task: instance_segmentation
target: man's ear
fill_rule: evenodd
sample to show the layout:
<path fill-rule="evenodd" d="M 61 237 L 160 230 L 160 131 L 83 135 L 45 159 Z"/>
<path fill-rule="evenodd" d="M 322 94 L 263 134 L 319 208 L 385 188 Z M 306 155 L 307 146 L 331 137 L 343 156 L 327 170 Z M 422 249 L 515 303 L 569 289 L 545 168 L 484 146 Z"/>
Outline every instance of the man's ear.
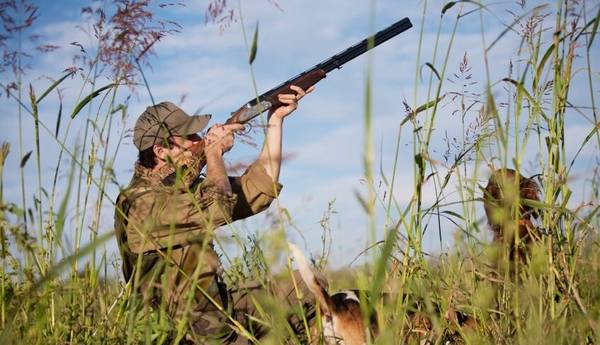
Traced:
<path fill-rule="evenodd" d="M 159 159 L 165 161 L 168 154 L 167 149 L 162 146 L 158 144 L 154 144 L 153 147 L 153 151 L 155 156 Z"/>

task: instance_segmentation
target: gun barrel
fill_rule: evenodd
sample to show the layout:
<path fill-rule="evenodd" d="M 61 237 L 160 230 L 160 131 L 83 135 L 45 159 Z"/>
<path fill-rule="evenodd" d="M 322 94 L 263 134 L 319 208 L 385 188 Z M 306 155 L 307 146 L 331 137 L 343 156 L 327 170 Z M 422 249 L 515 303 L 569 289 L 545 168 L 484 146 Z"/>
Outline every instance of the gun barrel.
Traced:
<path fill-rule="evenodd" d="M 408 18 L 405 18 L 378 32 L 373 36 L 365 39 L 315 66 L 315 68 L 322 69 L 327 73 L 337 68 L 339 68 L 344 64 L 363 54 L 369 50 L 385 42 L 412 27 L 412 24 Z"/>
<path fill-rule="evenodd" d="M 411 28 L 412 24 L 407 16 L 401 20 L 378 32 L 373 36 L 365 39 L 335 55 L 325 60 L 313 67 L 284 82 L 259 96 L 261 102 L 267 96 L 279 90 L 283 87 L 291 84 L 296 80 L 308 74 L 317 70 L 323 70 L 326 74 L 335 69 L 339 69 L 343 65 L 373 48 L 385 42 L 403 32 Z M 256 104 L 256 98 L 247 102 L 252 105 Z"/>

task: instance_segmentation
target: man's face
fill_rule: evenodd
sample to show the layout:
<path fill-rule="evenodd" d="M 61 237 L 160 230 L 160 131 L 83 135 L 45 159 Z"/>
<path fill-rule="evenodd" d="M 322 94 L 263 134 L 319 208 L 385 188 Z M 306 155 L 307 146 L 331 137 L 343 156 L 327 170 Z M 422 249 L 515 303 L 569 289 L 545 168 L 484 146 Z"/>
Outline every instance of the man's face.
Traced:
<path fill-rule="evenodd" d="M 173 144 L 174 142 L 173 148 L 178 148 L 181 150 L 188 150 L 192 148 L 192 146 L 196 144 L 202 140 L 202 138 L 197 134 L 191 134 L 185 137 L 179 136 L 173 136 L 171 137 Z"/>
<path fill-rule="evenodd" d="M 179 136 L 172 136 L 170 139 L 170 144 L 166 147 L 160 147 L 160 152 L 157 156 L 157 158 L 165 161 L 168 159 L 165 157 L 169 156 L 173 162 L 178 163 L 183 161 L 193 155 L 193 147 L 197 144 L 203 140 L 198 134 L 192 134 L 185 137 Z"/>

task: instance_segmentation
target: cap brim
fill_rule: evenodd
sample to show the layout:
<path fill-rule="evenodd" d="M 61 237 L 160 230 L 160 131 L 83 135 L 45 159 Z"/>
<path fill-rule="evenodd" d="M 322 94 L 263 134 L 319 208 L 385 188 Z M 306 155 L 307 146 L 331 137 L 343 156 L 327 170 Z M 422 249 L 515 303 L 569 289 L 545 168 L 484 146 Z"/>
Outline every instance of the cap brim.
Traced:
<path fill-rule="evenodd" d="M 210 120 L 212 115 L 208 114 L 198 115 L 190 116 L 190 119 L 184 124 L 177 131 L 179 135 L 188 135 L 200 132 L 201 131 L 206 128 Z"/>

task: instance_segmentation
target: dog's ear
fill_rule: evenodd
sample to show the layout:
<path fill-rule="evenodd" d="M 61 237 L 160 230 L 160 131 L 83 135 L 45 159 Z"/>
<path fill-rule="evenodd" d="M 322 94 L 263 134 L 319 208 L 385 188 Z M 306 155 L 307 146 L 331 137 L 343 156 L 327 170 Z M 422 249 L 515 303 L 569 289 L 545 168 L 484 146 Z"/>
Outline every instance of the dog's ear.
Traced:
<path fill-rule="evenodd" d="M 295 245 L 288 243 L 292 255 L 298 266 L 298 269 L 302 278 L 309 290 L 313 293 L 321 308 L 321 310 L 325 316 L 331 316 L 331 297 L 328 293 L 328 284 L 325 278 L 321 276 L 317 276 L 314 272 L 303 254 Z"/>

